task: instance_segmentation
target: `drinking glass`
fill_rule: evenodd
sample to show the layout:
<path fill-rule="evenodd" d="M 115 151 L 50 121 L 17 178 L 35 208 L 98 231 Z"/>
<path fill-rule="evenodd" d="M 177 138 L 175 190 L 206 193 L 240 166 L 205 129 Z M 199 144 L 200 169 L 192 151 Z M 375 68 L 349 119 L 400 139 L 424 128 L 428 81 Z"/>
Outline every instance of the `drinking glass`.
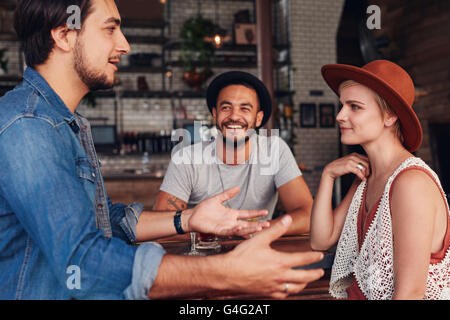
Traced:
<path fill-rule="evenodd" d="M 185 255 L 194 256 L 201 256 L 205 255 L 204 253 L 197 250 L 196 245 L 196 232 L 190 232 L 191 242 L 190 251 L 186 253 L 185 254 Z"/>
<path fill-rule="evenodd" d="M 219 242 L 218 243 L 218 238 L 215 234 L 203 233 L 199 233 L 198 236 L 198 240 L 199 240 L 196 247 L 201 250 L 211 250 L 216 252 L 220 252 L 221 246 Z"/>

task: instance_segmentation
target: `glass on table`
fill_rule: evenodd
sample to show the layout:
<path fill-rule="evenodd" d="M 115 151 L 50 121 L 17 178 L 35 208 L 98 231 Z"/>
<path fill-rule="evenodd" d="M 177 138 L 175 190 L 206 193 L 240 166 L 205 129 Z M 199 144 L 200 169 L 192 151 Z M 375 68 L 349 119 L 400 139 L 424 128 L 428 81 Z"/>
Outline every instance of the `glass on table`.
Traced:
<path fill-rule="evenodd" d="M 218 238 L 215 234 L 205 233 L 198 233 L 198 242 L 196 246 L 197 249 L 208 251 L 220 252 L 221 248 L 221 246 L 219 242 L 218 243 Z"/>
<path fill-rule="evenodd" d="M 191 242 L 190 250 L 189 251 L 185 253 L 185 255 L 194 256 L 204 256 L 205 254 L 205 253 L 198 251 L 196 245 L 196 232 L 190 232 Z"/>

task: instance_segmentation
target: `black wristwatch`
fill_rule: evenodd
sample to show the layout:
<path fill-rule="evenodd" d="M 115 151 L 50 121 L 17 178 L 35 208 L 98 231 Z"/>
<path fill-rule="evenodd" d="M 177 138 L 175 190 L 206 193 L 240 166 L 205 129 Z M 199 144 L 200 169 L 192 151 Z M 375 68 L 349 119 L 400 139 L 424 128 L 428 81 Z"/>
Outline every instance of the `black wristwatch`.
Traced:
<path fill-rule="evenodd" d="M 185 232 L 182 228 L 181 219 L 182 210 L 178 210 L 175 215 L 174 218 L 174 225 L 176 230 L 178 234 L 185 234 Z"/>

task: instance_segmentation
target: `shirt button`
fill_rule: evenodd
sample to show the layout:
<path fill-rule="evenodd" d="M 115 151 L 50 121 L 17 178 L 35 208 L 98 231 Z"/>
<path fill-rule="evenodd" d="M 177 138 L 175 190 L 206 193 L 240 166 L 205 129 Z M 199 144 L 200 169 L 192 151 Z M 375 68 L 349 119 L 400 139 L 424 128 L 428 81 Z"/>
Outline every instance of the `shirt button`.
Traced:
<path fill-rule="evenodd" d="M 102 209 L 103 207 L 103 203 L 102 205 L 101 203 L 97 205 L 97 208 Z"/>
<path fill-rule="evenodd" d="M 95 173 L 92 173 L 92 177 L 95 177 Z"/>

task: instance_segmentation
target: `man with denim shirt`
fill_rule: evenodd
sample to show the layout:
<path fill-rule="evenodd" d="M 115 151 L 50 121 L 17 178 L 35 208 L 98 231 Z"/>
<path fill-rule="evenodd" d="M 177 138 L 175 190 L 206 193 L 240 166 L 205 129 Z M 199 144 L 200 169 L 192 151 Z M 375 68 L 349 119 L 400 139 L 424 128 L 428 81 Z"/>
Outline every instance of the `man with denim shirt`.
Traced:
<path fill-rule="evenodd" d="M 301 290 L 309 282 L 317 279 L 323 274 L 322 270 L 290 270 L 294 266 L 317 262 L 323 255 L 319 253 L 286 254 L 270 249 L 270 243 L 285 232 L 291 221 L 289 217 L 251 240 L 243 243 L 227 254 L 205 257 L 169 256 L 159 244 L 145 241 L 186 231 L 212 232 L 219 234 L 245 234 L 267 227 L 267 222 L 258 224 L 241 221 L 246 218 L 264 215 L 266 211 L 239 211 L 226 208 L 221 204 L 239 191 L 234 188 L 180 213 L 170 212 L 146 213 L 139 204 L 125 205 L 111 203 L 106 194 L 98 160 L 93 144 L 89 124 L 75 109 L 87 91 L 111 87 L 120 57 L 131 50 L 120 29 L 120 16 L 113 0 L 72 0 L 52 2 L 51 7 L 44 0 L 20 0 L 17 5 L 15 27 L 23 46 L 28 67 L 24 74 L 24 81 L 0 100 L 0 233 L 0 299 L 138 299 L 168 297 L 214 289 L 261 294 L 281 298 Z M 68 18 L 67 7 L 76 4 L 81 10 L 81 30 L 70 29 L 66 23 Z M 78 270 L 79 279 L 74 287 L 72 270 Z"/>

